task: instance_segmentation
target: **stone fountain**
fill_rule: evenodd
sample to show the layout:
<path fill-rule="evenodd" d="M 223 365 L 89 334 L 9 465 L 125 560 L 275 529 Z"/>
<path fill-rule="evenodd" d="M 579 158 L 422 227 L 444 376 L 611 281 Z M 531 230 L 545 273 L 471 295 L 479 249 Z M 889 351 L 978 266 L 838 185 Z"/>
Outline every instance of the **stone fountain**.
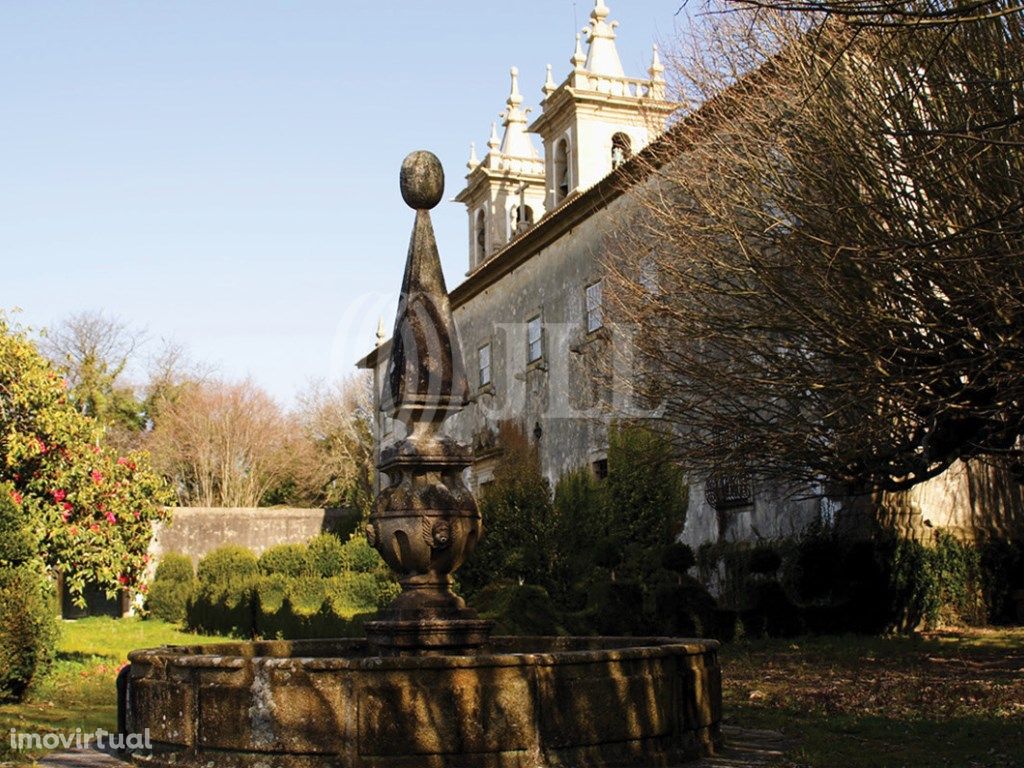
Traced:
<path fill-rule="evenodd" d="M 405 425 L 407 437 L 382 452 L 381 468 L 391 481 L 377 501 L 365 534 L 398 577 L 403 592 L 367 626 L 365 640 L 245 642 L 134 651 L 122 690 L 123 728 L 130 733 L 148 732 L 154 748 L 132 755 L 137 764 L 221 768 L 539 768 L 561 766 L 670 766 L 711 753 L 719 741 L 721 693 L 716 641 L 666 638 L 490 637 L 492 623 L 480 619 L 452 589 L 452 574 L 470 555 L 483 533 L 483 520 L 461 474 L 473 462 L 470 450 L 440 433 L 445 419 L 466 405 L 468 388 L 429 213 L 442 198 L 442 165 L 431 153 L 417 151 L 404 160 L 400 191 L 416 215 L 395 328 L 382 408 Z"/>

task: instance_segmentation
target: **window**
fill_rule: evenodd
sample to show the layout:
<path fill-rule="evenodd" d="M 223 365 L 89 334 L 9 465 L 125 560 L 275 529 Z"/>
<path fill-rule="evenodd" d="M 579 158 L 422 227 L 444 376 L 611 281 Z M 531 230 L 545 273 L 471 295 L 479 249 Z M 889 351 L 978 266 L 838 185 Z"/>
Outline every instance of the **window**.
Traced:
<path fill-rule="evenodd" d="M 632 151 L 631 141 L 628 135 L 621 133 L 615 133 L 612 138 L 612 169 L 614 170 L 630 158 Z"/>
<path fill-rule="evenodd" d="M 599 281 L 586 287 L 585 293 L 586 305 L 586 322 L 587 332 L 591 333 L 603 327 L 603 294 L 602 283 Z"/>
<path fill-rule="evenodd" d="M 602 480 L 607 478 L 609 473 L 607 457 L 597 460 L 592 463 L 592 469 L 595 479 Z"/>
<path fill-rule="evenodd" d="M 478 265 L 483 262 L 486 252 L 486 234 L 485 215 L 483 209 L 477 212 L 475 223 L 475 233 L 474 250 L 476 258 L 476 264 Z"/>
<path fill-rule="evenodd" d="M 527 327 L 528 363 L 532 363 L 541 359 L 543 355 L 543 333 L 540 315 L 528 320 Z"/>
<path fill-rule="evenodd" d="M 478 355 L 479 387 L 483 388 L 491 384 L 491 345 L 489 343 L 479 348 Z"/>
<path fill-rule="evenodd" d="M 559 203 L 567 197 L 570 187 L 570 181 L 569 177 L 570 169 L 568 149 L 568 142 L 565 138 L 556 143 L 554 163 L 555 203 Z"/>

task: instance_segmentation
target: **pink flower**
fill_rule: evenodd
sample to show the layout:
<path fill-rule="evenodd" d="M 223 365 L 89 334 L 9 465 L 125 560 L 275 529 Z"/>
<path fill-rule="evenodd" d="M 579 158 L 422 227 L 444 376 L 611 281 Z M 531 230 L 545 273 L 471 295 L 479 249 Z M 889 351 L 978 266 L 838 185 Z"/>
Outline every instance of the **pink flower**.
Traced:
<path fill-rule="evenodd" d="M 96 533 L 100 532 L 100 527 L 97 523 L 93 523 L 89 528 L 91 532 Z"/>
<path fill-rule="evenodd" d="M 41 454 L 47 454 L 48 448 L 44 441 L 40 438 L 36 436 L 35 440 L 38 448 Z"/>
<path fill-rule="evenodd" d="M 135 511 L 133 514 L 135 519 L 138 520 L 140 519 L 141 515 L 142 514 L 138 511 Z"/>
<path fill-rule="evenodd" d="M 62 520 L 66 523 L 70 520 L 71 516 L 71 510 L 66 510 L 61 513 Z"/>
<path fill-rule="evenodd" d="M 90 447 L 93 453 L 98 455 L 100 452 L 100 447 L 97 445 L 93 445 Z"/>
<path fill-rule="evenodd" d="M 98 485 L 102 483 L 104 478 L 103 474 L 97 470 L 93 470 L 90 475 L 91 478 L 94 484 Z"/>
<path fill-rule="evenodd" d="M 65 512 L 68 513 L 72 512 L 74 508 L 71 503 L 65 501 L 62 503 L 62 507 Z"/>
<path fill-rule="evenodd" d="M 106 512 L 106 518 L 109 524 L 116 524 L 117 519 L 113 512 Z"/>
<path fill-rule="evenodd" d="M 118 576 L 118 582 L 123 585 L 127 585 L 129 583 L 129 579 L 127 575 L 122 574 Z"/>
<path fill-rule="evenodd" d="M 12 490 L 10 493 L 10 498 L 16 505 L 20 506 L 23 501 L 23 496 L 17 490 Z"/>
<path fill-rule="evenodd" d="M 59 503 L 64 501 L 66 497 L 66 491 L 62 489 L 58 489 L 51 492 L 55 502 Z"/>

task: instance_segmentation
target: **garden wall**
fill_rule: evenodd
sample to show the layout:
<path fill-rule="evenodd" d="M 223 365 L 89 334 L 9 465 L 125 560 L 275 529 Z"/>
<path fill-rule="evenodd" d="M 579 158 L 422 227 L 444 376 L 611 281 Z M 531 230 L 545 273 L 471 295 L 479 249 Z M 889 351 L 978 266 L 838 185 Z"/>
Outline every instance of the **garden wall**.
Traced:
<path fill-rule="evenodd" d="M 194 566 L 207 553 L 226 544 L 235 544 L 252 550 L 257 556 L 271 546 L 286 543 L 303 543 L 323 532 L 334 532 L 345 538 L 356 529 L 359 521 L 359 511 L 341 508 L 174 508 L 170 524 L 157 523 L 149 550 L 152 568 L 165 552 L 177 552 L 192 558 Z"/>

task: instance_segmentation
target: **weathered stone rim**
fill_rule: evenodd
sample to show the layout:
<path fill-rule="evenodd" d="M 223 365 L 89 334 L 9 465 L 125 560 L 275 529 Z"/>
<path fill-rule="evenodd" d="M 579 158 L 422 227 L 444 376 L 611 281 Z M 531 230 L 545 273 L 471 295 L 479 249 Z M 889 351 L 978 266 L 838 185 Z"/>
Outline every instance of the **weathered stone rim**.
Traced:
<path fill-rule="evenodd" d="M 188 646 L 168 646 L 132 651 L 128 658 L 133 663 L 168 665 L 190 668 L 240 669 L 253 664 L 281 669 L 298 668 L 309 670 L 364 670 L 457 669 L 586 664 L 601 661 L 620 661 L 696 655 L 717 651 L 721 643 L 711 639 L 648 637 L 506 637 L 491 638 L 492 649 L 469 655 L 458 655 L 383 657 L 372 654 L 365 639 L 341 640 L 257 641 Z M 542 646 L 541 650 L 501 650 L 510 646 L 532 647 Z M 329 648 L 339 651 L 337 655 L 309 652 L 316 649 L 325 650 Z M 573 644 L 605 647 L 572 648 Z"/>

